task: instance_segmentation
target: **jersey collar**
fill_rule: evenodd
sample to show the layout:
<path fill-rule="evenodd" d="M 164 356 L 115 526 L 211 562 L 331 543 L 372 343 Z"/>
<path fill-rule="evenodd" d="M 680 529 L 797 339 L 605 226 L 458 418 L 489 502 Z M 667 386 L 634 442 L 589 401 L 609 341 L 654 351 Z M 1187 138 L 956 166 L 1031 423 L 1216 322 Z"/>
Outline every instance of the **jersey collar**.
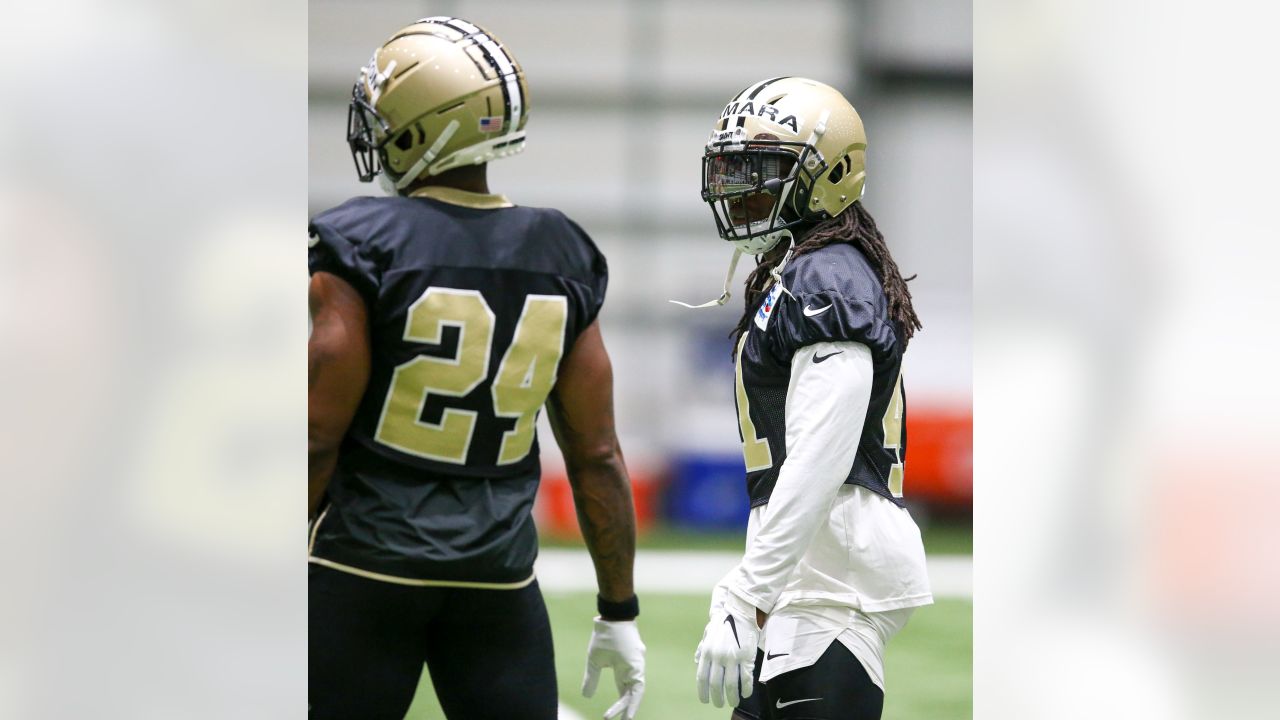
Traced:
<path fill-rule="evenodd" d="M 411 192 L 410 197 L 425 197 L 450 204 L 475 209 L 494 209 L 515 207 L 504 195 L 478 193 L 442 186 L 426 186 Z"/>

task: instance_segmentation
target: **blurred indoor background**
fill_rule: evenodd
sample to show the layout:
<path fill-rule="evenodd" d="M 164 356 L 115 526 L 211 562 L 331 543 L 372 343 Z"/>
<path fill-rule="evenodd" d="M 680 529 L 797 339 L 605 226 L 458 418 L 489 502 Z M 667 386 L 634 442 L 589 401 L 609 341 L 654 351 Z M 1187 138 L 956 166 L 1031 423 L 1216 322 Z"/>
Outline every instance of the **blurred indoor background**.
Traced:
<path fill-rule="evenodd" d="M 346 110 L 352 81 L 373 50 L 400 26 L 429 15 L 455 15 L 475 21 L 502 39 L 524 66 L 530 89 L 529 143 L 523 155 L 491 164 L 489 185 L 518 204 L 557 207 L 584 226 L 611 264 L 610 288 L 600 323 L 615 366 L 617 419 L 645 522 L 699 529 L 736 528 L 745 521 L 741 453 L 733 406 L 729 332 L 742 311 L 740 286 L 750 260 L 740 265 L 733 299 L 722 309 L 687 310 L 666 300 L 702 301 L 717 296 L 732 249 L 716 236 L 710 212 L 699 196 L 702 147 L 725 102 L 755 80 L 780 75 L 811 76 L 843 91 L 863 116 L 869 137 L 867 206 L 876 218 L 910 284 L 923 327 L 905 360 L 909 436 L 907 490 L 922 522 L 936 517 L 966 521 L 971 497 L 971 7 L 953 0 L 806 1 L 802 11 L 787 15 L 775 1 L 677 2 L 576 0 L 457 2 L 314 0 L 310 7 L 309 89 L 310 209 L 313 214 L 355 195 L 379 194 L 377 186 L 357 183 L 345 139 Z M 549 503 L 539 508 L 545 529 L 555 531 L 571 520 L 554 442 L 543 432 Z M 773 33 L 782 11 L 788 31 Z"/>
<path fill-rule="evenodd" d="M 0 601 L 0 718 L 304 718 L 306 710 L 306 565 L 302 562 L 306 336 L 302 218 L 365 188 L 355 184 L 342 139 L 343 101 L 356 70 L 391 30 L 424 14 L 468 14 L 510 43 L 528 70 L 534 100 L 528 153 L 493 166 L 494 185 L 520 203 L 556 205 L 581 221 L 610 256 L 614 278 L 603 322 L 617 364 L 623 440 L 648 507 L 638 569 L 650 663 L 644 718 L 725 717 L 695 703 L 690 657 L 706 615 L 706 589 L 741 543 L 733 515 L 739 500 L 725 335 L 738 310 L 684 311 L 664 301 L 714 298 L 728 259 L 697 196 L 698 156 L 714 116 L 736 90 L 764 76 L 805 73 L 843 88 L 864 114 L 871 139 L 868 203 L 908 273 L 926 326 L 907 358 L 912 428 L 907 490 L 934 561 L 968 556 L 969 434 L 925 431 L 917 422 L 968 423 L 971 336 L 977 420 L 974 564 L 931 565 L 938 603 L 917 613 L 889 650 L 887 719 L 968 718 L 1010 718 L 1269 718 L 1280 708 L 1280 563 L 1276 563 L 1280 408 L 1276 224 L 1273 211 L 1280 107 L 1274 100 L 1277 9 L 1268 3 L 1111 0 L 981 0 L 956 2 L 449 2 L 65 0 L 8 4 L 0 39 L 0 213 L 0 559 L 9 573 Z M 555 628 L 562 700 L 588 717 L 608 704 L 575 700 L 594 603 L 563 498 L 543 497 L 544 581 Z M 969 175 L 969 46 L 975 55 L 973 175 Z M 561 490 L 550 443 L 547 492 Z"/>
<path fill-rule="evenodd" d="M 696 704 L 689 660 L 701 632 L 709 590 L 741 553 L 747 509 L 728 334 L 743 310 L 741 288 L 750 261 L 739 266 L 732 300 L 723 308 L 690 310 L 671 304 L 669 298 L 698 303 L 718 296 L 732 249 L 716 235 L 709 208 L 699 199 L 701 155 L 712 125 L 729 99 L 756 80 L 781 75 L 812 77 L 842 90 L 862 115 L 869 139 L 866 205 L 876 219 L 910 285 L 924 328 L 913 341 L 903 368 L 909 409 L 906 496 L 923 528 L 939 605 L 922 610 L 890 652 L 888 719 L 968 717 L 970 672 L 972 444 L 971 362 L 972 26 L 970 3 L 953 0 L 819 0 L 791 5 L 755 0 L 688 2 L 589 0 L 455 2 L 312 0 L 309 24 L 309 211 L 314 214 L 356 195 L 379 195 L 377 186 L 358 183 L 344 136 L 351 85 L 370 55 L 393 31 L 421 17 L 452 14 L 477 23 L 502 39 L 525 68 L 530 94 L 527 151 L 490 165 L 490 187 L 518 204 L 556 207 L 580 223 L 608 257 L 610 288 L 600 323 L 614 363 L 618 429 L 633 481 L 641 532 L 637 576 L 651 665 L 645 717 L 722 717 L 725 711 Z M 605 697 L 586 702 L 576 695 L 594 587 L 558 451 L 545 422 L 541 434 L 545 473 L 536 512 L 544 540 L 538 573 L 552 614 L 564 711 L 597 714 L 610 704 Z M 429 684 L 409 717 L 430 717 Z"/>
<path fill-rule="evenodd" d="M 954 2 L 447 2 L 69 0 L 8 3 L 0 43 L 0 237 L 0 561 L 9 572 L 0 601 L 0 718 L 304 718 L 306 710 L 306 567 L 302 560 L 306 337 L 302 218 L 358 191 L 342 143 L 343 98 L 357 68 L 394 27 L 429 13 L 468 14 L 510 42 L 529 72 L 534 101 L 528 154 L 494 166 L 494 185 L 520 203 L 556 205 L 583 222 L 610 256 L 614 280 L 603 323 L 618 366 L 622 432 L 649 520 L 637 566 L 650 664 L 643 718 L 725 717 L 695 702 L 690 657 L 706 615 L 706 588 L 741 545 L 733 513 L 739 499 L 724 336 L 737 310 L 684 311 L 664 302 L 713 298 L 728 258 L 697 198 L 697 157 L 713 117 L 736 90 L 766 75 L 808 74 L 841 87 L 862 110 L 871 136 L 869 204 L 913 283 L 926 328 L 907 357 L 912 424 L 907 492 L 925 529 L 938 604 L 920 611 L 889 648 L 887 719 L 966 718 L 1005 718 L 1273 718 L 1280 703 L 1280 563 L 1276 563 L 1280 408 L 1274 196 L 1280 105 L 1274 102 L 1277 8 L 1265 3 L 1113 0 L 982 0 Z M 608 703 L 575 699 L 593 607 L 590 580 L 561 497 L 543 497 L 544 585 L 555 628 L 562 701 L 589 717 Z M 969 434 L 924 431 L 916 422 L 968 422 L 971 335 L 976 419 L 974 539 L 968 539 Z M 969 44 L 975 54 L 973 174 L 969 175 Z M 971 185 L 975 284 L 970 331 L 969 232 Z M 549 446 L 548 493 L 563 490 Z"/>

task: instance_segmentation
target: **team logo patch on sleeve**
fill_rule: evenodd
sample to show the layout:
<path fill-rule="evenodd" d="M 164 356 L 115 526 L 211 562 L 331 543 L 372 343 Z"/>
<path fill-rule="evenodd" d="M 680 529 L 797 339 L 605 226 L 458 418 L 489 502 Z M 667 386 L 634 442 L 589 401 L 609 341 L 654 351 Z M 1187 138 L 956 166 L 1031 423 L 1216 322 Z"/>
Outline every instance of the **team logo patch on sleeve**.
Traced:
<path fill-rule="evenodd" d="M 775 283 L 773 287 L 764 299 L 757 312 L 754 319 L 757 326 L 762 331 L 766 329 L 769 320 L 776 304 L 782 288 L 781 284 Z"/>

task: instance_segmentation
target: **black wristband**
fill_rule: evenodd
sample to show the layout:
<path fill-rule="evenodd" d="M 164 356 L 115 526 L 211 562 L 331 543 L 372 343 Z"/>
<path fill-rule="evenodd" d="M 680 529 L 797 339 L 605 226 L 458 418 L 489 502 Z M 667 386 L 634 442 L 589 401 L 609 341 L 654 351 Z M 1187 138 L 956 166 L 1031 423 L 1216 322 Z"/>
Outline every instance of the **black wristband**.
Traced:
<path fill-rule="evenodd" d="M 634 595 L 625 601 L 615 602 L 608 600 L 597 594 L 597 610 L 602 620 L 611 621 L 629 621 L 635 619 L 639 613 L 638 597 Z"/>

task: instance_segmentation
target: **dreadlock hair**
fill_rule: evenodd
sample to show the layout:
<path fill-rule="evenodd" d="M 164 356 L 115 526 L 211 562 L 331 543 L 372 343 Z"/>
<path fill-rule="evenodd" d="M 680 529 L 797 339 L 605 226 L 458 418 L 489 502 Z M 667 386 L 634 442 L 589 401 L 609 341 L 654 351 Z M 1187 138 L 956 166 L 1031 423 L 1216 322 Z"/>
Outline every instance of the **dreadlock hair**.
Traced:
<path fill-rule="evenodd" d="M 811 227 L 796 244 L 792 258 L 802 256 L 834 243 L 842 242 L 851 244 L 858 248 L 877 272 L 887 300 L 889 317 L 895 324 L 904 349 L 916 330 L 921 329 L 922 325 L 913 307 L 907 283 L 916 277 L 903 278 L 874 220 L 860 202 L 856 201 L 844 211 Z M 745 284 L 745 311 L 732 334 L 736 343 L 745 332 L 770 280 L 770 273 L 786 256 L 787 247 L 780 244 L 761 257 L 759 264 L 748 277 Z"/>

